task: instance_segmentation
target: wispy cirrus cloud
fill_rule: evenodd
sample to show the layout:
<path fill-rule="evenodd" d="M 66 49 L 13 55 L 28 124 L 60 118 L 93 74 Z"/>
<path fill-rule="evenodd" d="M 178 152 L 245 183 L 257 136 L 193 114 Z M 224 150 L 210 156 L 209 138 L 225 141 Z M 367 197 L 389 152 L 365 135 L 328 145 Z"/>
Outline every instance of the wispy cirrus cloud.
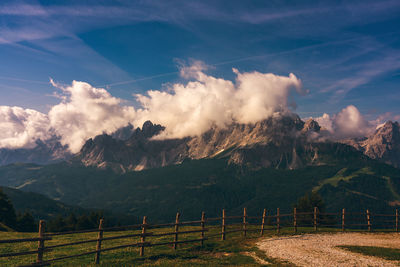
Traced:
<path fill-rule="evenodd" d="M 372 80 L 384 74 L 400 69 L 400 53 L 392 51 L 385 54 L 380 57 L 380 58 L 369 61 L 362 64 L 353 64 L 350 69 L 348 77 L 343 78 L 336 81 L 329 86 L 320 90 L 320 93 L 328 93 L 333 92 L 333 95 L 331 97 L 331 101 L 338 101 L 345 97 L 350 91 L 368 83 Z"/>
<path fill-rule="evenodd" d="M 9 21 L 12 17 L 29 18 L 30 22 L 25 24 L 32 25 L 32 29 L 42 29 L 42 27 L 34 27 L 36 23 L 45 22 L 49 20 L 69 23 L 59 23 L 58 27 L 67 29 L 71 32 L 77 32 L 102 26 L 108 26 L 147 21 L 162 21 L 184 26 L 195 20 L 204 20 L 242 23 L 261 24 L 284 19 L 294 18 L 302 16 L 302 22 L 320 16 L 329 18 L 331 13 L 351 12 L 352 16 L 343 17 L 335 24 L 322 22 L 324 27 L 341 26 L 351 20 L 362 20 L 358 15 L 373 13 L 375 17 L 381 12 L 383 17 L 388 13 L 395 13 L 400 7 L 399 1 L 382 1 L 378 3 L 370 1 L 359 2 L 348 4 L 320 3 L 312 7 L 308 5 L 284 6 L 267 4 L 263 7 L 250 8 L 239 2 L 233 2 L 231 10 L 223 8 L 222 4 L 211 2 L 185 1 L 170 1 L 166 2 L 158 1 L 148 1 L 144 2 L 136 1 L 100 2 L 96 1 L 83 3 L 78 1 L 72 1 L 67 4 L 62 5 L 55 3 L 44 6 L 37 2 L 26 2 L 8 3 L 0 4 L 0 16 L 6 17 Z M 32 31 L 37 37 L 48 37 L 47 35 Z M 15 30 L 20 29 L 18 23 L 10 29 Z M 54 31 L 44 31 L 53 34 L 58 34 Z M 19 23 L 24 24 L 24 20 L 18 19 Z M 7 41 L 18 40 L 17 37 Z M 58 36 L 64 34 L 59 32 Z M 32 37 L 27 36 L 28 40 Z"/>
<path fill-rule="evenodd" d="M 140 22 L 163 22 L 153 24 L 183 29 L 195 40 L 195 44 L 185 45 L 189 52 L 176 55 L 172 53 L 168 55 L 185 59 L 193 57 L 205 60 L 218 67 L 217 71 L 224 69 L 229 71 L 229 65 L 236 63 L 285 75 L 291 72 L 300 73 L 304 79 L 308 89 L 311 84 L 313 92 L 321 91 L 315 98 L 316 102 L 332 103 L 332 110 L 337 109 L 337 103 L 341 101 L 354 89 L 371 82 L 398 68 L 399 51 L 391 48 L 388 36 L 394 41 L 398 41 L 398 33 L 389 33 L 384 29 L 382 33 L 373 28 L 384 28 L 380 23 L 385 20 L 389 24 L 396 21 L 400 10 L 400 2 L 392 0 L 374 1 L 370 0 L 345 2 L 323 1 L 290 3 L 275 1 L 265 1 L 261 4 L 238 1 L 230 1 L 228 6 L 225 2 L 211 1 L 87 1 L 43 2 L 41 1 L 0 1 L 0 47 L 13 47 L 17 54 L 23 50 L 35 60 L 51 64 L 47 72 L 59 69 L 60 76 L 72 69 L 79 69 L 78 75 L 66 75 L 62 78 L 47 73 L 41 76 L 44 80 L 49 76 L 68 81 L 75 79 L 111 86 L 122 86 L 114 90 L 133 90 L 129 87 L 132 83 L 170 76 L 178 76 L 176 72 L 171 72 L 171 68 L 158 68 L 155 64 L 137 60 L 133 55 L 130 59 L 119 60 L 119 56 L 104 50 L 107 44 L 97 46 L 87 41 L 87 35 L 95 36 L 104 29 L 127 25 L 132 32 L 146 24 Z M 153 66 L 143 66 L 154 71 L 142 71 L 135 67 L 129 68 L 123 61 L 129 61 L 133 65 L 148 64 Z M 32 72 L 16 72 L 3 75 L 28 80 L 25 75 Z M 132 38 L 125 45 L 132 49 L 158 49 L 143 47 L 136 47 Z M 180 41 L 172 34 L 169 38 Z M 121 40 L 109 40 L 110 44 Z M 149 43 L 158 43 L 153 38 Z M 164 42 L 159 42 L 160 47 L 164 47 Z M 159 55 L 156 50 L 153 56 L 158 57 Z M 90 77 L 91 72 L 99 75 Z M 378 51 L 391 51 L 384 54 Z M 365 31 L 372 27 L 372 32 Z M 105 79 L 96 80 L 97 76 Z M 140 90 L 147 90 L 144 85 Z M 209 53 L 213 48 L 215 53 Z"/>
<path fill-rule="evenodd" d="M 22 3 L 18 4 L 7 4 L 0 6 L 0 15 L 17 16 L 47 16 L 48 12 L 40 5 L 36 4 L 29 4 Z"/>
<path fill-rule="evenodd" d="M 240 16 L 239 19 L 245 22 L 251 23 L 254 24 L 259 24 L 275 20 L 285 19 L 288 18 L 295 17 L 303 15 L 308 15 L 310 14 L 315 15 L 319 13 L 324 13 L 332 10 L 333 9 L 328 7 L 324 7 L 322 8 L 308 8 L 296 10 L 285 10 L 269 12 L 266 10 L 261 11 L 253 13 L 247 13 L 243 15 Z"/>

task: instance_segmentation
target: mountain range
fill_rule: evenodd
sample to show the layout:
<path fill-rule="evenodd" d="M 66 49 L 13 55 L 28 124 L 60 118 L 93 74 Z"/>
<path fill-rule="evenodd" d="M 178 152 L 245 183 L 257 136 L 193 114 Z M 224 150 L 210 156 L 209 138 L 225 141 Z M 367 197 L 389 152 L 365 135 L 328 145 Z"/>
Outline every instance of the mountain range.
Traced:
<path fill-rule="evenodd" d="M 86 208 L 104 209 L 133 216 L 147 215 L 157 221 L 170 220 L 176 211 L 181 211 L 185 218 L 197 218 L 203 209 L 210 216 L 217 216 L 222 208 L 236 214 L 244 207 L 248 207 L 249 212 L 261 212 L 263 208 L 274 208 L 291 209 L 298 198 L 311 191 L 321 193 L 328 210 L 338 210 L 345 207 L 351 210 L 368 209 L 391 212 L 400 202 L 400 171 L 397 166 L 399 128 L 397 122 L 388 122 L 378 128 L 374 134 L 366 138 L 336 141 L 320 141 L 321 127 L 313 120 L 302 121 L 296 114 L 286 116 L 277 116 L 252 124 L 234 124 L 221 128 L 214 127 L 200 136 L 162 140 L 156 137 L 165 127 L 146 121 L 142 128 L 134 129 L 131 125 L 112 135 L 103 134 L 87 141 L 79 152 L 66 160 L 44 165 L 21 163 L 0 167 L 0 185 L 11 187 L 21 191 L 40 193 L 51 199 L 75 206 Z"/>
<path fill-rule="evenodd" d="M 389 121 L 379 126 L 375 133 L 368 137 L 354 139 L 348 140 L 344 140 L 341 142 L 351 145 L 362 152 L 369 157 L 394 166 L 398 168 L 400 167 L 400 131 L 399 124 L 400 123 L 396 122 Z"/>
<path fill-rule="evenodd" d="M 72 155 L 69 151 L 67 146 L 61 144 L 59 138 L 54 136 L 50 139 L 45 141 L 39 140 L 41 139 L 36 140 L 36 146 L 32 148 L 22 148 L 14 149 L 4 148 L 0 148 L 0 166 L 15 163 L 25 163 L 48 164 L 58 162 L 69 159 Z"/>
<path fill-rule="evenodd" d="M 86 166 L 94 166 L 102 169 L 109 168 L 119 172 L 135 171 L 181 163 L 186 160 L 208 158 L 229 158 L 229 162 L 240 165 L 247 165 L 256 168 L 263 168 L 267 167 L 295 169 L 310 165 L 324 164 L 320 154 L 331 153 L 330 146 L 335 147 L 335 154 L 350 148 L 338 144 L 350 145 L 370 158 L 398 167 L 400 166 L 400 131 L 398 122 L 389 121 L 379 127 L 372 135 L 365 137 L 332 141 L 317 141 L 321 128 L 317 122 L 311 119 L 304 122 L 295 113 L 284 116 L 272 117 L 254 124 L 233 124 L 222 128 L 214 127 L 201 135 L 179 139 L 158 139 L 157 137 L 165 128 L 149 121 L 145 122 L 141 128 L 135 128 L 131 125 L 120 129 L 111 135 L 103 134 L 87 140 L 78 154 L 72 155 L 69 151 L 67 146 L 63 146 L 56 137 L 44 142 L 37 140 L 37 146 L 32 149 L 0 149 L 0 166 L 18 162 L 25 163 L 48 164 L 66 160 Z"/>
<path fill-rule="evenodd" d="M 185 160 L 208 158 L 226 158 L 233 164 L 250 166 L 254 168 L 279 168 L 296 169 L 312 165 L 326 164 L 326 156 L 330 160 L 334 157 L 351 149 L 348 144 L 372 159 L 376 159 L 396 167 L 400 166 L 400 132 L 398 123 L 389 121 L 377 129 L 375 133 L 368 137 L 335 141 L 318 141 L 320 127 L 317 122 L 311 119 L 304 122 L 295 114 L 282 117 L 274 117 L 252 124 L 233 124 L 224 128 L 213 128 L 199 136 L 176 139 L 160 140 L 154 137 L 164 129 L 161 125 L 155 125 L 148 121 L 143 125 L 142 129 L 137 128 L 127 140 L 121 140 L 105 134 L 88 140 L 77 155 L 72 160 L 76 162 L 80 162 L 87 166 L 95 166 L 99 168 L 111 168 L 117 171 L 135 171 L 181 163 Z"/>

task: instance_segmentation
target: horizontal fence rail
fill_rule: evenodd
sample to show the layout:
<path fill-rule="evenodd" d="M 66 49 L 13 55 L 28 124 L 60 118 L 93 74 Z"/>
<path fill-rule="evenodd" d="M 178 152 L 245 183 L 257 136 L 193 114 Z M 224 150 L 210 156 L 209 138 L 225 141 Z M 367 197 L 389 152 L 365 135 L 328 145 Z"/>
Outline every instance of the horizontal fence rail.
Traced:
<path fill-rule="evenodd" d="M 278 207 L 275 213 L 264 210 L 261 216 L 248 216 L 246 207 L 242 210 L 244 214 L 236 216 L 227 216 L 224 208 L 220 217 L 206 218 L 205 213 L 201 212 L 201 219 L 192 221 L 180 221 L 180 213 L 176 214 L 175 223 L 149 224 L 145 215 L 142 224 L 110 227 L 103 227 L 104 220 L 100 218 L 99 227 L 95 229 L 50 233 L 45 233 L 45 223 L 42 219 L 39 223 L 38 237 L 0 240 L 0 246 L 4 244 L 37 242 L 37 249 L 33 250 L 0 254 L 0 258 L 13 257 L 36 254 L 36 261 L 20 266 L 39 266 L 50 265 L 54 262 L 95 254 L 94 262 L 99 265 L 101 254 L 109 251 L 135 247 L 139 248 L 139 255 L 144 257 L 146 248 L 171 245 L 174 250 L 178 249 L 181 244 L 199 242 L 202 247 L 205 241 L 210 239 L 219 238 L 223 241 L 232 233 L 242 232 L 245 238 L 249 232 L 259 232 L 260 236 L 264 235 L 266 231 L 275 231 L 279 234 L 283 228 L 293 228 L 293 233 L 297 233 L 299 227 L 308 227 L 316 231 L 322 228 L 329 230 L 335 229 L 343 231 L 349 230 L 354 231 L 399 231 L 399 214 L 397 209 L 391 214 L 372 213 L 368 209 L 364 212 L 347 212 L 343 208 L 341 212 L 333 213 L 321 213 L 316 207 L 310 212 L 298 211 L 295 207 L 291 213 L 282 213 Z M 85 244 L 96 243 L 92 250 L 65 256 L 44 259 L 45 253 L 58 248 Z M 53 237 L 77 234 L 86 234 L 89 233 L 97 233 L 97 238 L 93 237 L 88 239 L 45 246 L 46 242 L 54 240 Z M 103 248 L 104 243 L 111 240 L 131 239 L 138 238 L 136 242 L 111 247 Z M 112 233 L 119 231 L 138 231 L 138 233 L 122 234 L 104 237 L 104 233 Z M 163 241 L 151 240 L 151 238 L 173 236 L 173 241 Z M 179 240 L 186 234 L 198 234 L 198 237 L 188 237 L 192 239 Z M 197 228 L 192 230 L 180 229 L 180 226 L 188 226 Z M 173 226 L 173 231 L 154 232 L 154 230 L 165 230 Z M 222 229 L 216 232 L 208 233 L 211 229 L 218 229 Z"/>

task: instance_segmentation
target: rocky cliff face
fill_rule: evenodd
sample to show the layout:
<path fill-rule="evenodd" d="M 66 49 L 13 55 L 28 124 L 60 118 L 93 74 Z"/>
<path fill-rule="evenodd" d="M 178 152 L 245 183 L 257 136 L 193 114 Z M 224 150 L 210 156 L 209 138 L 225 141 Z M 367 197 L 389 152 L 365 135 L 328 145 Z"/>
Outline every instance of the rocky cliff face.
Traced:
<path fill-rule="evenodd" d="M 345 140 L 340 141 L 343 143 L 351 146 L 360 151 L 369 157 L 383 162 L 394 166 L 398 168 L 400 167 L 400 132 L 399 123 L 397 122 L 388 121 L 377 129 L 374 134 L 367 137 L 357 138 Z"/>
<path fill-rule="evenodd" d="M 380 160 L 388 164 L 390 164 L 396 167 L 400 167 L 400 132 L 399 123 L 397 122 L 388 121 L 384 125 L 377 129 L 375 133 L 367 138 L 356 143 L 355 147 L 359 146 L 359 147 L 365 154 L 371 158 Z"/>
<path fill-rule="evenodd" d="M 253 124 L 233 124 L 223 128 L 213 128 L 199 136 L 176 139 L 160 140 L 151 139 L 165 129 L 161 126 L 146 122 L 141 129 L 137 128 L 129 139 L 125 141 L 116 139 L 106 135 L 97 136 L 96 138 L 88 140 L 74 160 L 82 163 L 87 166 L 94 166 L 102 168 L 110 167 L 117 171 L 124 171 L 140 170 L 180 163 L 188 159 L 215 158 L 227 158 L 229 162 L 254 168 L 267 167 L 290 169 L 300 168 L 309 165 L 326 164 L 327 155 L 336 155 L 350 148 L 342 144 L 335 144 L 313 143 L 309 135 L 318 134 L 320 128 L 317 122 L 310 120 L 304 123 L 296 114 L 290 115 L 270 118 Z"/>
<path fill-rule="evenodd" d="M 178 139 L 161 141 L 150 139 L 154 136 L 160 133 L 165 128 L 160 125 L 155 125 L 148 121 L 143 124 L 142 129 L 138 128 L 133 131 L 131 136 L 126 140 L 122 140 L 116 139 L 111 136 L 106 134 L 100 135 L 88 140 L 84 145 L 79 153 L 74 157 L 73 162 L 81 162 L 86 166 L 95 166 L 101 168 L 111 168 L 117 171 L 122 171 L 122 172 L 135 170 L 137 171 L 149 168 L 159 167 L 182 162 L 187 156 L 187 150 L 185 144 L 186 139 Z M 182 156 L 180 153 L 184 153 Z"/>

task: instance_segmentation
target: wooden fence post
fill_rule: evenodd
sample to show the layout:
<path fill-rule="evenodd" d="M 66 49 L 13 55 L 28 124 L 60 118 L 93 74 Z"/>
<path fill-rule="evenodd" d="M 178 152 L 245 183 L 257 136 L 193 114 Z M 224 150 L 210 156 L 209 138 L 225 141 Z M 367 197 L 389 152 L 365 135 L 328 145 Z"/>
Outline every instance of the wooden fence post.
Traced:
<path fill-rule="evenodd" d="M 247 220 L 246 222 L 247 216 L 247 210 L 248 209 L 244 208 L 243 213 L 243 233 L 246 238 L 247 232 Z"/>
<path fill-rule="evenodd" d="M 398 210 L 396 207 L 395 220 L 395 227 L 397 233 L 398 231 L 398 221 L 399 223 L 398 216 Z"/>
<path fill-rule="evenodd" d="M 44 220 L 40 220 L 39 225 L 39 233 L 38 231 L 39 238 L 41 238 L 38 242 L 38 248 L 37 259 L 37 263 L 41 263 L 40 264 L 43 262 L 44 244 L 44 240 L 45 226 L 45 222 Z"/>
<path fill-rule="evenodd" d="M 147 216 L 145 216 L 143 217 L 142 228 L 141 243 L 142 243 L 140 249 L 140 256 L 144 256 L 144 245 L 145 247 L 144 243 L 146 239 L 147 220 Z"/>
<path fill-rule="evenodd" d="M 343 208 L 342 211 L 342 230 L 344 233 L 345 229 L 345 208 Z"/>
<path fill-rule="evenodd" d="M 222 227 L 221 236 L 221 240 L 225 240 L 226 237 L 225 234 L 226 227 L 225 222 L 225 217 L 226 217 L 225 213 L 225 209 L 223 209 L 222 212 Z"/>
<path fill-rule="evenodd" d="M 180 214 L 179 211 L 176 215 L 175 228 L 175 232 L 174 243 L 173 247 L 175 251 L 177 248 L 178 235 L 179 225 L 179 220 Z"/>
<path fill-rule="evenodd" d="M 368 230 L 370 233 L 371 229 L 371 226 L 370 213 L 368 209 L 366 210 L 367 220 Z"/>
<path fill-rule="evenodd" d="M 293 210 L 293 221 L 294 233 L 297 233 L 297 210 L 295 207 Z"/>
<path fill-rule="evenodd" d="M 205 232 L 204 233 L 205 227 L 205 213 L 203 210 L 201 217 L 201 231 L 202 229 L 201 236 L 202 240 L 201 241 L 201 246 L 205 245 L 204 244 L 204 240 Z"/>
<path fill-rule="evenodd" d="M 280 231 L 280 208 L 277 208 L 277 214 L 276 218 L 277 228 L 277 232 L 279 235 Z"/>
<path fill-rule="evenodd" d="M 314 226 L 314 231 L 317 231 L 317 207 L 314 207 L 314 224 L 313 222 Z"/>
<path fill-rule="evenodd" d="M 265 221 L 266 213 L 266 209 L 264 209 L 263 212 L 262 218 L 261 231 L 260 235 L 263 236 L 264 232 Z"/>
<path fill-rule="evenodd" d="M 99 264 L 100 263 L 101 243 L 103 236 L 103 219 L 100 219 L 99 223 L 99 227 L 98 238 L 96 246 L 95 263 L 95 264 Z"/>

